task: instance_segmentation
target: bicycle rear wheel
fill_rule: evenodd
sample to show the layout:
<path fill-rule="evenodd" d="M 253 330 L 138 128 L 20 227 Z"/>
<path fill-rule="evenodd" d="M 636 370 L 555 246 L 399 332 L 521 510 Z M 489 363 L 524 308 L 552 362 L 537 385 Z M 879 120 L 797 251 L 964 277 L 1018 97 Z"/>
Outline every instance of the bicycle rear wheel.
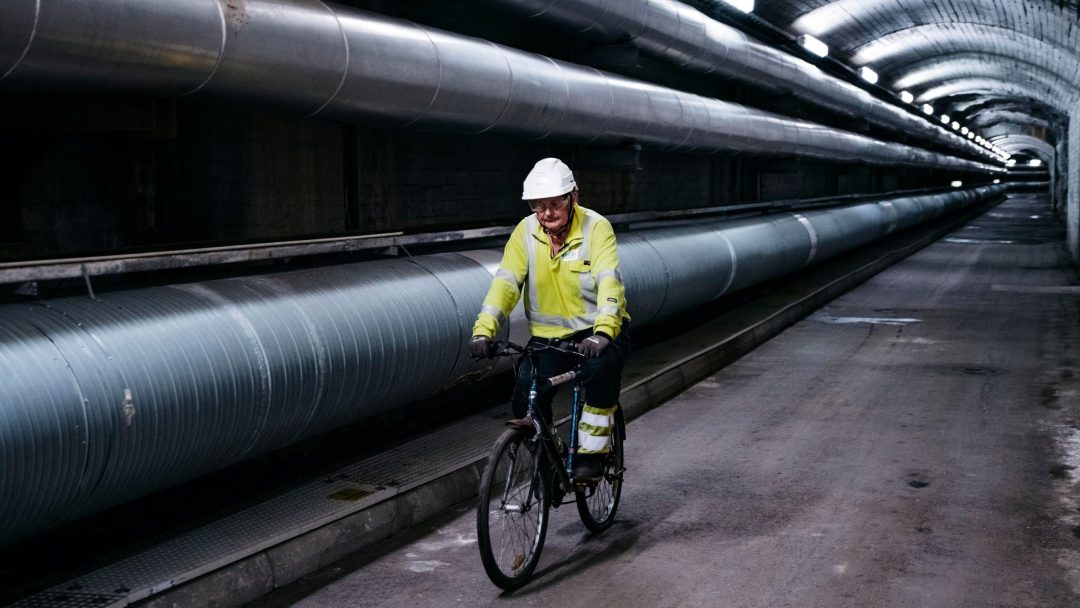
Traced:
<path fill-rule="evenodd" d="M 623 442 L 624 426 L 617 422 L 612 429 L 610 451 L 605 458 L 603 477 L 584 486 L 576 485 L 575 490 L 579 515 L 584 525 L 592 532 L 600 532 L 611 526 L 614 521 L 621 495 L 624 467 Z M 620 410 L 616 415 L 621 417 L 622 414 Z"/>
<path fill-rule="evenodd" d="M 496 442 L 481 479 L 477 515 L 478 543 L 484 568 L 492 582 L 504 590 L 510 590 L 524 585 L 531 577 L 539 561 L 548 525 L 549 496 L 548 492 L 549 474 L 542 448 L 532 429 L 512 429 L 503 433 Z"/>

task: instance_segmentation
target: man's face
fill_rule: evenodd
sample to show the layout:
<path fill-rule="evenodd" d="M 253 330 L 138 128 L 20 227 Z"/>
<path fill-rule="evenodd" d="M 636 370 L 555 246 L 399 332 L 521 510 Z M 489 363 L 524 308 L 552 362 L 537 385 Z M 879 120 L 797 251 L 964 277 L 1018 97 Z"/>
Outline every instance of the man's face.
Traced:
<path fill-rule="evenodd" d="M 558 232 L 566 225 L 572 208 L 571 201 L 576 201 L 576 191 L 565 195 L 527 201 L 530 207 L 536 214 L 540 224 L 550 232 Z"/>

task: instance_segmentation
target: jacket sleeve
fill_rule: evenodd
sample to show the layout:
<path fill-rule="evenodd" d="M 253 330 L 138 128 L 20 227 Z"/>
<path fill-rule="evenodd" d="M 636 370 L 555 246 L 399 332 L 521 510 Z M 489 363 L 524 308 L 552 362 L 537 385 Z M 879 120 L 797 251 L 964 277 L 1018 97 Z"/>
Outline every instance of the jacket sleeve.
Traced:
<path fill-rule="evenodd" d="M 613 339 L 619 335 L 626 308 L 624 287 L 619 270 L 619 263 L 615 235 L 610 222 L 604 219 L 594 225 L 590 247 L 592 260 L 591 269 L 597 288 L 597 315 L 593 331 L 606 334 Z"/>
<path fill-rule="evenodd" d="M 472 335 L 494 337 L 503 323 L 507 320 L 518 300 L 528 272 L 528 262 L 524 238 L 530 238 L 526 233 L 526 222 L 521 221 L 510 236 L 504 250 L 503 256 L 473 327 Z"/>

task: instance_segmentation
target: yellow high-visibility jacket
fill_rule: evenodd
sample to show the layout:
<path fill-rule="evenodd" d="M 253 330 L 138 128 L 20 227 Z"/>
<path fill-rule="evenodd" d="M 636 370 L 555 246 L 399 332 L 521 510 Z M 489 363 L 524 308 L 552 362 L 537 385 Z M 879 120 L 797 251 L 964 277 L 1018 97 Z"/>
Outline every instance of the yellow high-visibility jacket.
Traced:
<path fill-rule="evenodd" d="M 589 328 L 613 338 L 618 336 L 624 319 L 628 319 L 614 232 L 609 221 L 591 210 L 575 205 L 572 223 L 565 243 L 558 255 L 552 257 L 549 240 L 535 215 L 529 215 L 516 226 L 505 247 L 502 259 L 473 328 L 473 335 L 494 337 L 513 309 L 525 286 L 525 310 L 533 336 L 558 339 Z"/>

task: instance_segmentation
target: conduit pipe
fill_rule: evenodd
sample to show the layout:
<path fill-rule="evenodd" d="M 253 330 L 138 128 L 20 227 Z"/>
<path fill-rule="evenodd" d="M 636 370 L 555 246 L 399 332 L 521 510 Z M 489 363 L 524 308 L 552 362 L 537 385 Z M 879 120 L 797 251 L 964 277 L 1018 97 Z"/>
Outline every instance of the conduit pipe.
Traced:
<path fill-rule="evenodd" d="M 501 256 L 497 249 L 371 262 L 102 294 L 98 299 L 74 297 L 0 306 L 0 546 L 36 532 L 358 420 L 401 407 L 447 388 L 491 373 L 490 362 L 473 362 L 464 355 L 473 320 Z M 776 278 L 901 229 L 1002 193 L 1003 185 L 819 210 L 619 234 L 621 268 L 635 325 L 642 326 L 672 316 L 752 284 Z M 528 332 L 519 310 L 508 329 L 519 340 Z"/>
<path fill-rule="evenodd" d="M 8 90 L 120 92 L 149 95 L 192 95 L 241 100 L 308 116 L 350 122 L 366 121 L 391 126 L 507 135 L 521 138 L 613 143 L 634 140 L 669 151 L 711 153 L 722 151 L 790 155 L 841 161 L 973 171 L 1000 171 L 999 167 L 893 143 L 650 84 L 408 22 L 316 0 L 188 0 L 181 2 L 138 0 L 5 0 L 0 6 L 0 88 Z"/>
<path fill-rule="evenodd" d="M 844 116 L 857 118 L 878 126 L 946 146 L 973 157 L 997 161 L 988 151 L 938 124 L 879 99 L 864 89 L 828 74 L 806 61 L 756 41 L 737 29 L 717 21 L 696 9 L 676 0 L 473 0 L 482 4 L 498 7 L 520 16 L 563 28 L 601 43 L 629 42 L 650 56 L 685 70 L 704 75 L 709 74 L 758 86 L 776 93 L 789 92 L 804 101 Z"/>

